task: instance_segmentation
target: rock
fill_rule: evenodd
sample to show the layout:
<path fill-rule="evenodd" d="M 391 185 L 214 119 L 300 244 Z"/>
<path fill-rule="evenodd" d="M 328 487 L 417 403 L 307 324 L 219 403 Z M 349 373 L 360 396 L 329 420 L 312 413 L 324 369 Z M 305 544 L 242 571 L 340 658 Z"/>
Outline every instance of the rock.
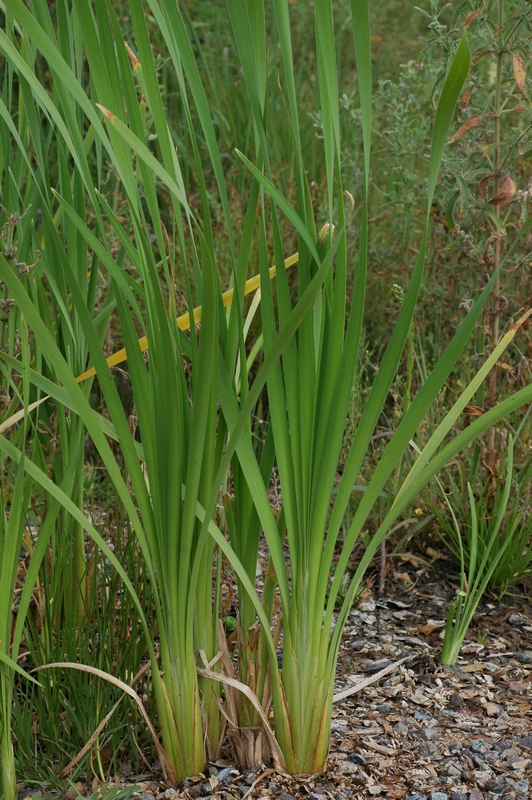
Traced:
<path fill-rule="evenodd" d="M 418 752 L 421 757 L 428 758 L 433 756 L 433 747 L 427 742 L 421 742 L 418 747 Z"/>
<path fill-rule="evenodd" d="M 518 748 L 514 747 L 509 748 L 504 750 L 501 754 L 501 758 L 505 760 L 507 763 L 511 763 L 512 759 L 519 758 L 520 756 L 520 752 Z"/>
<path fill-rule="evenodd" d="M 484 800 L 483 795 L 478 788 L 475 787 L 470 791 L 469 796 L 469 800 Z"/>
<path fill-rule="evenodd" d="M 503 739 L 493 744 L 493 749 L 499 752 L 506 750 L 512 747 L 512 742 L 507 739 Z M 532 743 L 532 736 L 531 739 L 531 745 Z"/>
<path fill-rule="evenodd" d="M 489 787 L 490 783 L 493 778 L 493 774 L 492 770 L 488 769 L 482 770 L 474 770 L 472 774 L 473 779 L 481 789 L 486 789 Z"/>
<path fill-rule="evenodd" d="M 460 778 L 462 773 L 462 771 L 460 768 L 453 764 L 451 764 L 447 769 L 446 773 L 448 777 Z"/>
<path fill-rule="evenodd" d="M 449 705 L 454 708 L 460 708 L 464 706 L 464 700 L 462 696 L 461 696 L 459 692 L 455 691 L 451 696 L 449 701 Z"/>
<path fill-rule="evenodd" d="M 402 722 L 397 722 L 393 727 L 393 731 L 397 733 L 406 734 L 404 735 L 408 734 L 409 729 L 407 725 L 406 724 Z"/>
<path fill-rule="evenodd" d="M 482 754 L 488 752 L 491 748 L 491 744 L 481 739 L 476 739 L 471 742 L 470 747 L 471 751 L 477 754 Z"/>
<path fill-rule="evenodd" d="M 508 618 L 508 623 L 512 625 L 517 626 L 522 625 L 524 621 L 522 617 L 518 614 L 511 614 Z"/>
<path fill-rule="evenodd" d="M 233 781 L 234 777 L 238 772 L 232 767 L 228 767 L 220 770 L 219 771 L 216 776 L 220 782 L 224 782 L 229 783 Z"/>
<path fill-rule="evenodd" d="M 358 772 L 358 767 L 350 760 L 346 760 L 339 763 L 338 767 L 338 771 L 345 775 L 354 774 Z"/>
<path fill-rule="evenodd" d="M 347 758 L 349 761 L 355 764 L 364 765 L 367 763 L 363 756 L 361 754 L 353 752 L 348 755 Z"/>
<path fill-rule="evenodd" d="M 375 610 L 376 606 L 375 600 L 370 596 L 359 601 L 357 608 L 362 612 L 371 612 Z"/>
<path fill-rule="evenodd" d="M 432 741 L 440 737 L 440 728 L 426 728 L 421 731 L 423 735 L 428 741 Z"/>
<path fill-rule="evenodd" d="M 522 651 L 520 652 L 516 652 L 516 657 L 521 663 L 526 664 L 532 664 L 532 651 Z"/>
<path fill-rule="evenodd" d="M 429 794 L 429 800 L 448 800 L 448 796 L 447 793 L 438 791 L 434 791 Z"/>
<path fill-rule="evenodd" d="M 517 781 L 507 778 L 507 784 L 515 790 L 517 794 L 522 796 L 529 797 L 529 789 L 530 787 L 529 780 L 523 779 Z"/>

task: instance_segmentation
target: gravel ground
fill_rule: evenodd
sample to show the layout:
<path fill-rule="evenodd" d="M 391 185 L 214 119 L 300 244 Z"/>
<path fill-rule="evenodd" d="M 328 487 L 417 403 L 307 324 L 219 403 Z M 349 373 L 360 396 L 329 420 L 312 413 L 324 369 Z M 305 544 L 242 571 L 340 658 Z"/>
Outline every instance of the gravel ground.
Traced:
<path fill-rule="evenodd" d="M 452 582 L 412 562 L 395 571 L 387 596 L 378 596 L 368 589 L 350 615 L 339 662 L 327 772 L 319 776 L 292 777 L 279 774 L 264 764 L 246 772 L 236 769 L 229 756 L 177 787 L 166 787 L 157 766 L 145 773 L 124 775 L 112 784 L 116 789 L 128 787 L 136 800 L 186 800 L 208 797 L 218 800 L 353 800 L 376 798 L 391 800 L 485 800 L 495 798 L 526 800 L 532 797 L 532 604 L 523 597 L 498 603 L 486 601 L 479 608 L 455 667 L 442 667 L 439 663 L 442 630 L 447 610 L 455 591 Z M 62 794 L 66 800 L 80 795 L 91 797 L 98 787 L 78 784 L 78 795 L 71 789 Z M 20 800 L 30 795 L 21 787 Z"/>

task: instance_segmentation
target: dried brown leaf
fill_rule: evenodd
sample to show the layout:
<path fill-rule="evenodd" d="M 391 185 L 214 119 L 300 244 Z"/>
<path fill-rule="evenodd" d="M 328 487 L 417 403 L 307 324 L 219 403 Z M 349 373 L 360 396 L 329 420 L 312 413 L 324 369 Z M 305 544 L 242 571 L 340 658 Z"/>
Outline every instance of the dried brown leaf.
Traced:
<path fill-rule="evenodd" d="M 482 198 L 486 199 L 487 197 L 490 181 L 496 177 L 496 173 L 489 173 L 481 178 L 479 182 L 479 192 Z"/>
<path fill-rule="evenodd" d="M 501 189 L 494 197 L 489 200 L 490 204 L 497 206 L 507 205 L 512 199 L 515 194 L 517 186 L 511 177 L 507 176 Z"/>
<path fill-rule="evenodd" d="M 526 72 L 523 59 L 519 56 L 515 54 L 512 54 L 514 79 L 519 92 L 522 96 L 526 96 Z"/>
<path fill-rule="evenodd" d="M 484 412 L 481 408 L 474 404 L 468 403 L 464 409 L 464 414 L 468 416 L 473 416 L 478 417 L 483 416 Z"/>
<path fill-rule="evenodd" d="M 496 364 L 497 367 L 502 369 L 507 372 L 511 372 L 513 371 L 513 367 L 505 362 L 499 361 L 497 361 Z"/>
<path fill-rule="evenodd" d="M 418 626 L 417 631 L 423 635 L 427 636 L 434 632 L 434 631 L 439 629 L 442 626 L 438 624 L 425 624 L 427 625 Z"/>
<path fill-rule="evenodd" d="M 484 9 L 487 0 L 482 0 L 482 6 L 477 9 L 466 16 L 464 23 L 464 27 L 466 28 L 481 14 Z"/>
<path fill-rule="evenodd" d="M 461 109 L 465 108 L 469 104 L 473 90 L 473 87 L 469 87 L 469 88 L 465 90 L 462 96 L 461 101 Z"/>
<path fill-rule="evenodd" d="M 449 140 L 449 142 L 454 142 L 460 139 L 470 131 L 480 125 L 483 120 L 485 115 L 474 115 L 464 122 L 458 129 L 455 133 Z"/>

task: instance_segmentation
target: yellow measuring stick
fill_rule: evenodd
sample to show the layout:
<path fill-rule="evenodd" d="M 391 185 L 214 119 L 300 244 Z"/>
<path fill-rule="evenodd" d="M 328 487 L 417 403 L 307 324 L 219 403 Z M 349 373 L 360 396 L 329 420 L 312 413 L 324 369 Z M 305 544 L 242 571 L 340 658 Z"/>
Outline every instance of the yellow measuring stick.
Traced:
<path fill-rule="evenodd" d="M 127 356 L 126 349 L 124 348 L 110 355 L 106 360 L 110 368 L 127 360 Z M 244 289 L 244 295 L 247 295 L 259 288 L 260 284 L 260 275 L 255 275 L 246 282 Z M 191 327 L 190 314 L 187 312 L 177 318 L 177 325 L 181 331 L 187 330 Z M 224 308 L 228 307 L 232 302 L 234 293 L 234 289 L 230 289 L 222 294 L 222 299 Z M 88 370 L 75 379 L 78 383 L 83 381 L 96 374 L 96 369 L 93 367 Z M 201 322 L 202 307 L 198 306 L 192 311 L 193 325 Z M 285 260 L 285 268 L 289 268 L 298 262 L 298 252 Z M 139 338 L 138 343 L 142 353 L 150 347 L 146 336 Z M 276 265 L 269 269 L 270 280 L 274 278 L 276 274 Z"/>
<path fill-rule="evenodd" d="M 0 434 L 7 430 L 22 419 L 25 413 L 30 412 L 50 397 L 46 396 L 31 404 L 25 409 L 20 410 L 0 424 Z M 108 366 L 112 367 L 127 360 L 127 353 L 125 347 L 110 356 L 106 359 Z M 260 287 L 260 275 L 256 275 L 245 282 L 244 295 L 248 295 Z M 191 327 L 190 313 L 185 313 L 177 318 L 177 324 L 180 330 L 185 331 Z M 228 307 L 232 302 L 234 294 L 234 288 L 223 293 L 222 298 L 224 308 Z M 96 374 L 96 368 L 92 367 L 75 379 L 79 383 Z M 202 306 L 195 307 L 192 313 L 193 325 L 201 322 Z M 284 260 L 285 268 L 289 268 L 298 262 L 298 252 Z M 149 347 L 147 337 L 141 337 L 138 342 L 140 348 L 144 353 Z M 269 269 L 270 280 L 276 276 L 276 265 Z"/>

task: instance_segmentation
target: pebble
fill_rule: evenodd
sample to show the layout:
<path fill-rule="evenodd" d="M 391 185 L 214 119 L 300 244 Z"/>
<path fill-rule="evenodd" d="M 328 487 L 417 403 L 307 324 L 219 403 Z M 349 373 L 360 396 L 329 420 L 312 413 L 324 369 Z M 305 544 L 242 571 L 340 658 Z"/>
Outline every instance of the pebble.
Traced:
<path fill-rule="evenodd" d="M 501 756 L 506 762 L 511 763 L 511 760 L 515 758 L 520 756 L 520 751 L 515 747 L 510 747 L 501 752 Z"/>
<path fill-rule="evenodd" d="M 220 782 L 224 782 L 229 783 L 233 781 L 234 775 L 238 774 L 236 770 L 232 767 L 228 767 L 222 769 L 218 772 L 216 776 Z"/>
<path fill-rule="evenodd" d="M 347 758 L 349 761 L 355 764 L 361 765 L 365 765 L 367 763 L 363 756 L 361 754 L 353 752 L 348 755 Z"/>
<path fill-rule="evenodd" d="M 429 741 L 432 741 L 438 738 L 440 734 L 440 728 L 425 728 L 422 732 L 423 736 Z"/>
<path fill-rule="evenodd" d="M 343 774 L 349 775 L 350 774 L 354 774 L 358 772 L 358 767 L 353 762 L 349 760 L 341 761 L 338 767 L 339 771 Z"/>
<path fill-rule="evenodd" d="M 468 800 L 468 795 L 462 792 L 455 791 L 457 792 L 451 792 L 450 800 Z"/>
<path fill-rule="evenodd" d="M 448 800 L 448 796 L 447 793 L 438 791 L 432 791 L 429 796 L 429 800 Z"/>
<path fill-rule="evenodd" d="M 462 771 L 460 768 L 453 764 L 451 764 L 448 768 L 446 774 L 450 777 L 460 778 L 462 773 Z"/>
<path fill-rule="evenodd" d="M 491 769 L 478 770 L 473 770 L 472 777 L 475 783 L 482 789 L 487 789 L 493 777 L 493 773 Z"/>
<path fill-rule="evenodd" d="M 513 788 L 519 795 L 523 795 L 528 798 L 529 796 L 529 782 L 527 779 L 523 779 L 515 781 L 510 778 L 506 779 L 507 784 Z"/>
<path fill-rule="evenodd" d="M 485 753 L 491 750 L 491 744 L 481 739 L 477 739 L 470 742 L 470 747 L 471 751 L 477 754 L 481 753 Z"/>
<path fill-rule="evenodd" d="M 413 715 L 414 719 L 419 720 L 423 720 L 432 719 L 432 715 L 427 711 L 423 709 L 416 709 Z"/>
<path fill-rule="evenodd" d="M 497 742 L 496 741 L 493 745 L 493 749 L 499 752 L 501 752 L 508 749 L 512 747 L 512 743 L 508 740 L 504 739 Z M 530 736 L 531 740 L 532 742 L 532 736 L 531 738 Z"/>
<path fill-rule="evenodd" d="M 511 614 L 508 619 L 509 624 L 516 626 L 521 625 L 522 625 L 524 621 L 520 614 Z"/>
<path fill-rule="evenodd" d="M 421 742 L 417 749 L 420 756 L 426 758 L 432 757 L 434 748 L 427 742 Z"/>
<path fill-rule="evenodd" d="M 516 657 L 521 663 L 526 664 L 532 664 L 532 651 L 527 650 L 527 651 L 516 652 Z"/>
<path fill-rule="evenodd" d="M 464 700 L 462 696 L 459 692 L 455 691 L 451 696 L 449 700 L 449 704 L 454 708 L 460 708 L 464 706 Z"/>
<path fill-rule="evenodd" d="M 469 800 L 484 800 L 483 795 L 478 788 L 475 787 L 470 791 L 469 796 Z"/>
<path fill-rule="evenodd" d="M 402 722 L 397 722 L 393 727 L 394 732 L 405 734 L 408 734 L 409 729 L 407 725 L 406 724 Z"/>

